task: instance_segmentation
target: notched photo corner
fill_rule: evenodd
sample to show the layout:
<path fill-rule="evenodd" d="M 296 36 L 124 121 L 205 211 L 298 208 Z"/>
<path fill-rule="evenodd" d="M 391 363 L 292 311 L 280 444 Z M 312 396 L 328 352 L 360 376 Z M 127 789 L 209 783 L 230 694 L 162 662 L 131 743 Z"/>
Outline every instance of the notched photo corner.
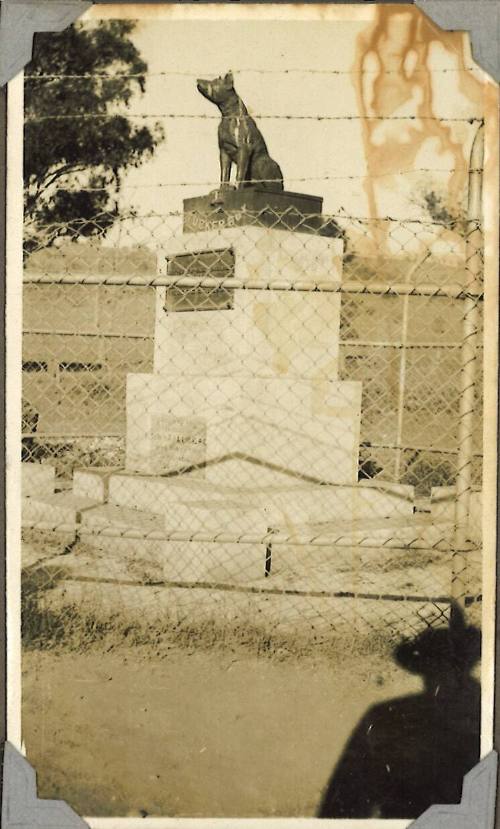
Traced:
<path fill-rule="evenodd" d="M 24 130 L 23 152 L 9 154 L 9 223 L 23 218 L 23 245 L 8 268 L 7 299 L 11 344 L 8 371 L 10 501 L 22 493 L 9 521 L 10 570 L 20 576 L 20 613 L 11 621 L 9 655 L 12 706 L 1 824 L 30 823 L 45 808 L 57 824 L 99 826 L 101 818 L 234 818 L 389 819 L 421 826 L 493 825 L 497 755 L 492 751 L 496 464 L 498 219 L 498 87 L 472 59 L 468 33 L 439 29 L 417 6 L 387 4 L 311 7 L 306 15 L 289 6 L 198 7 L 95 5 L 68 28 L 36 34 L 31 62 L 9 84 L 9 121 Z M 9 779 L 22 780 L 31 812 L 9 795 Z M 11 574 L 9 600 L 14 608 L 17 584 Z"/>

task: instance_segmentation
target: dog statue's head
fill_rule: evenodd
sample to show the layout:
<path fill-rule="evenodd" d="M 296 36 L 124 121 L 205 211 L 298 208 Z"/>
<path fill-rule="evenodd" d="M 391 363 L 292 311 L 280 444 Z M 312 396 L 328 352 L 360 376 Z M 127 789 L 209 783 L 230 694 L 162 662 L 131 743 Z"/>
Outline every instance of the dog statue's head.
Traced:
<path fill-rule="evenodd" d="M 224 77 L 219 77 L 211 80 L 197 79 L 197 89 L 202 95 L 210 101 L 216 104 L 221 103 L 226 100 L 234 89 L 232 72 L 228 72 Z"/>

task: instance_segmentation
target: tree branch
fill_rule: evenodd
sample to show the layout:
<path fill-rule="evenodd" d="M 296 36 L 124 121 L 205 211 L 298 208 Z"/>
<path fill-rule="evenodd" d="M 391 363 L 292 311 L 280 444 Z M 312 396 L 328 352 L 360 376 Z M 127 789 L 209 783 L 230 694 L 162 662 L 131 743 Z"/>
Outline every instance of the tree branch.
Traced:
<path fill-rule="evenodd" d="M 49 187 L 59 178 L 64 175 L 83 171 L 88 168 L 84 165 L 66 164 L 51 174 L 41 182 L 37 192 L 40 194 Z"/>

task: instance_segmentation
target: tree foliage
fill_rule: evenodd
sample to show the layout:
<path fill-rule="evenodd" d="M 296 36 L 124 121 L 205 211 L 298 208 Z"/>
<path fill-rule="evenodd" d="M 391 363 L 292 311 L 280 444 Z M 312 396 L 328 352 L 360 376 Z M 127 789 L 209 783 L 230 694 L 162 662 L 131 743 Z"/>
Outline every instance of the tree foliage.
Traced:
<path fill-rule="evenodd" d="M 61 235 L 67 238 L 87 237 L 104 234 L 119 217 L 118 194 L 124 172 L 150 158 L 164 137 L 162 127 L 157 123 L 150 125 L 128 118 L 127 110 L 134 96 L 145 92 L 147 66 L 129 36 L 135 25 L 132 21 L 112 20 L 83 25 L 78 23 L 59 33 L 40 34 L 36 36 L 32 62 L 27 66 L 25 76 L 25 153 L 24 158 L 25 216 L 28 251 L 53 244 Z"/>

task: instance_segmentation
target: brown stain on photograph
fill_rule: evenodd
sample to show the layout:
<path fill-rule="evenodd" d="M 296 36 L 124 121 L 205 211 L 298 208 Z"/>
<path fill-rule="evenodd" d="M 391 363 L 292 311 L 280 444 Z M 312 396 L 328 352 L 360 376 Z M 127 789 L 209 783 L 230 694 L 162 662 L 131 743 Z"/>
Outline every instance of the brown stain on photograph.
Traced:
<path fill-rule="evenodd" d="M 450 86 L 450 96 L 458 92 L 471 102 L 471 110 L 482 112 L 483 85 L 469 70 L 465 36 L 460 32 L 440 31 L 419 9 L 398 5 L 376 5 L 374 9 L 375 18 L 373 24 L 359 36 L 353 75 L 360 115 L 365 116 L 363 123 L 363 139 L 367 168 L 367 177 L 364 184 L 370 217 L 377 219 L 380 215 L 377 202 L 377 176 L 386 176 L 385 185 L 401 170 L 411 169 L 424 142 L 429 139 L 437 139 L 437 151 L 439 155 L 451 154 L 453 161 L 448 187 L 450 200 L 460 198 L 466 185 L 468 172 L 468 161 L 462 135 L 455 134 L 454 124 L 440 119 L 436 98 L 437 75 L 447 79 L 443 82 Z M 456 71 L 433 73 L 431 49 L 436 45 L 440 46 L 457 61 Z M 397 122 L 395 127 L 380 130 L 381 118 L 396 116 L 404 107 L 404 114 L 417 119 Z"/>

